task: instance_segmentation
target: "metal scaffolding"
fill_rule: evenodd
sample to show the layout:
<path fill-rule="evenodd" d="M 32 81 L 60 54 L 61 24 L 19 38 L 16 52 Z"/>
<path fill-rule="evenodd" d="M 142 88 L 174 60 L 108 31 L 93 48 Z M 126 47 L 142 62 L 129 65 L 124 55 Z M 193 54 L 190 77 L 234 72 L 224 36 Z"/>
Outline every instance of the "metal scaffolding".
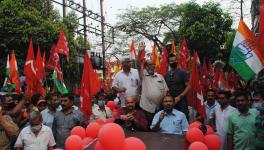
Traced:
<path fill-rule="evenodd" d="M 62 6 L 63 10 L 63 17 L 67 16 L 66 15 L 66 8 L 69 8 L 74 11 L 74 12 L 79 14 L 78 17 L 78 23 L 79 27 L 77 31 L 74 31 L 78 34 L 83 36 L 86 43 L 87 37 L 87 32 L 91 33 L 97 36 L 101 36 L 102 44 L 103 66 L 103 75 L 105 79 L 105 63 L 104 65 L 105 59 L 105 53 L 108 48 L 114 43 L 114 29 L 110 24 L 106 23 L 105 24 L 105 19 L 103 15 L 103 0 L 100 0 L 100 13 L 102 14 L 95 13 L 92 11 L 87 9 L 86 4 L 86 0 L 83 0 L 83 4 L 82 5 L 78 3 L 74 2 L 74 0 L 50 0 L 53 2 Z M 93 24 L 87 24 L 88 20 L 90 20 L 94 21 L 96 26 L 93 26 Z M 107 42 L 108 46 L 105 45 Z M 108 31 L 107 33 L 106 35 L 106 31 Z"/>

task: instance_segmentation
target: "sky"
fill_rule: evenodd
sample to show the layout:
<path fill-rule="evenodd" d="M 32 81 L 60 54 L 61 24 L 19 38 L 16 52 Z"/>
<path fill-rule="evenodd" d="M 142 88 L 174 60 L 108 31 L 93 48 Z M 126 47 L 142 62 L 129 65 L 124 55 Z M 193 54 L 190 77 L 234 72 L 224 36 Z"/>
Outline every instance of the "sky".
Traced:
<path fill-rule="evenodd" d="M 148 6 L 158 6 L 173 3 L 179 4 L 184 3 L 189 1 L 191 0 L 105 0 L 103 1 L 104 7 L 104 12 L 105 18 L 107 23 L 111 24 L 112 26 L 116 24 L 118 20 L 118 14 L 122 14 L 126 8 L 136 7 L 137 8 L 142 8 Z M 232 15 L 235 16 L 234 19 L 233 28 L 236 28 L 238 24 L 239 20 L 239 16 L 240 12 L 239 9 L 233 9 L 234 5 L 229 2 L 232 0 L 211 0 L 212 1 L 219 2 L 224 11 L 228 12 L 226 11 L 232 12 Z M 96 13 L 100 14 L 100 0 L 86 0 L 86 5 L 89 10 L 91 10 Z M 251 0 L 244 0 L 245 4 L 243 5 L 245 14 L 246 15 L 244 20 L 249 27 L 251 28 L 251 21 L 250 14 Z M 96 43 L 100 43 L 100 38 L 96 37 L 93 35 L 89 34 L 90 38 L 88 39 L 96 48 Z M 201 5 L 210 0 L 197 0 L 196 1 L 197 3 Z M 59 10 L 62 15 L 62 10 L 60 6 L 55 4 L 54 3 L 55 8 Z M 96 27 L 96 23 L 88 21 L 88 24 L 92 24 Z M 73 0 L 76 2 L 82 4 L 82 0 Z M 61 0 L 57 0 L 55 1 L 62 2 L 62 0 Z M 238 15 L 233 15 L 236 13 Z"/>

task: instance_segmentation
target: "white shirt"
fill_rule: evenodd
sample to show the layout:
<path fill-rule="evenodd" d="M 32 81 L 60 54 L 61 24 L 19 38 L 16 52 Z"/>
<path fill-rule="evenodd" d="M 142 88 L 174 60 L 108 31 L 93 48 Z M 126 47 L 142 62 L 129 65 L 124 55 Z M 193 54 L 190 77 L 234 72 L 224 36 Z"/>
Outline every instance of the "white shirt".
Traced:
<path fill-rule="evenodd" d="M 233 107 L 229 105 L 230 106 L 228 106 L 223 110 L 219 107 L 215 109 L 215 116 L 216 130 L 217 130 L 216 134 L 220 137 L 222 142 L 221 141 L 222 145 L 221 148 L 222 150 L 226 150 L 227 148 L 227 144 L 226 140 L 227 141 L 226 137 L 227 131 L 227 126 L 228 118 L 231 113 L 237 109 Z"/>
<path fill-rule="evenodd" d="M 31 130 L 30 126 L 25 127 L 20 133 L 15 144 L 15 147 L 23 147 L 24 150 L 46 150 L 49 148 L 47 147 L 55 146 L 56 143 L 55 142 L 52 132 L 50 128 L 44 125 L 43 124 L 41 130 L 37 136 L 37 138 L 35 135 Z"/>
<path fill-rule="evenodd" d="M 92 113 L 93 113 L 90 118 L 91 122 L 93 120 L 99 119 L 105 121 L 109 118 L 113 117 L 112 116 L 112 111 L 110 110 L 111 109 L 105 106 L 105 111 L 102 111 L 100 110 L 98 105 L 94 105 L 92 109 Z"/>
<path fill-rule="evenodd" d="M 127 76 L 123 70 L 119 71 L 116 75 L 113 80 L 112 87 L 120 88 L 124 87 L 126 88 L 126 92 L 120 93 L 119 92 L 119 96 L 121 101 L 121 106 L 124 107 L 125 107 L 125 100 L 126 96 L 138 96 L 138 90 L 140 82 L 139 73 L 138 75 L 138 70 L 131 68 L 129 73 Z"/>

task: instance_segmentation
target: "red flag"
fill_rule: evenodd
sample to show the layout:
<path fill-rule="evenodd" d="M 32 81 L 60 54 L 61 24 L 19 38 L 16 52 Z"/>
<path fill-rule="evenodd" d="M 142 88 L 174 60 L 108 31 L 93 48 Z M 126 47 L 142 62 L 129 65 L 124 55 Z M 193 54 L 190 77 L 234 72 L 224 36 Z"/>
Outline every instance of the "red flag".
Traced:
<path fill-rule="evenodd" d="M 51 49 L 49 59 L 46 66 L 48 69 L 55 70 L 57 80 L 62 81 L 63 81 L 63 76 L 60 65 L 60 59 L 58 53 L 56 51 L 56 46 L 57 45 L 53 44 Z"/>
<path fill-rule="evenodd" d="M 191 62 L 190 64 L 190 56 L 189 51 L 187 47 L 187 43 L 185 39 L 185 37 L 182 41 L 181 47 L 179 52 L 177 60 L 178 60 L 179 67 L 188 72 L 189 72 L 190 66 Z"/>
<path fill-rule="evenodd" d="M 134 40 L 132 40 L 130 46 L 130 54 L 131 60 L 138 58 L 137 57 L 136 51 L 134 43 Z"/>
<path fill-rule="evenodd" d="M 222 73 L 220 73 L 219 78 L 218 85 L 218 89 L 224 91 L 230 91 L 231 93 L 232 90 L 228 83 L 224 77 L 224 74 Z"/>
<path fill-rule="evenodd" d="M 43 66 L 45 70 L 46 62 L 46 52 L 44 50 L 43 57 Z"/>
<path fill-rule="evenodd" d="M 15 90 L 15 92 L 19 93 L 20 95 L 21 91 L 20 84 L 20 80 L 18 70 L 17 63 L 14 51 L 13 49 L 10 62 L 10 77 L 11 83 L 14 83 L 16 85 Z"/>
<path fill-rule="evenodd" d="M 154 44 L 152 52 L 152 61 L 154 62 L 155 66 L 155 70 L 159 70 L 160 68 L 160 62 L 158 53 L 158 49 L 155 43 Z"/>
<path fill-rule="evenodd" d="M 216 67 L 215 69 L 213 81 L 213 87 L 212 88 L 216 91 L 218 91 L 218 84 L 220 73 L 219 69 Z"/>
<path fill-rule="evenodd" d="M 45 93 L 45 88 L 43 86 L 43 80 L 45 77 L 45 71 L 43 63 L 44 63 L 42 58 L 41 55 L 40 48 L 38 47 L 37 57 L 36 58 L 35 65 L 36 75 L 37 81 L 35 83 L 35 88 L 36 92 L 42 95 L 43 96 L 44 96 L 46 92 Z"/>
<path fill-rule="evenodd" d="M 68 43 L 65 35 L 63 31 L 61 30 L 59 39 L 56 46 L 56 50 L 55 48 L 56 53 L 63 54 L 61 55 L 66 55 L 67 61 L 68 63 L 69 61 L 69 52 Z"/>
<path fill-rule="evenodd" d="M 46 65 L 47 68 L 53 70 L 54 70 L 56 63 L 55 65 L 56 61 L 55 63 L 55 58 L 56 50 L 55 52 L 56 46 L 57 45 L 53 44 L 50 51 L 49 59 Z"/>
<path fill-rule="evenodd" d="M 160 74 L 164 76 L 165 76 L 166 73 L 168 68 L 168 63 L 167 62 L 168 58 L 168 54 L 166 46 L 166 41 L 164 41 L 164 46 L 162 52 L 161 60 L 160 64 L 160 68 L 158 72 Z"/>
<path fill-rule="evenodd" d="M 92 96 L 97 93 L 100 89 L 101 85 L 97 75 L 93 69 L 92 67 L 88 53 L 88 51 L 87 50 L 85 56 L 84 61 L 83 72 L 82 76 L 81 87 L 80 86 L 81 91 L 80 94 L 81 106 L 80 108 L 84 115 L 86 121 L 90 116 L 92 112 Z"/>
<path fill-rule="evenodd" d="M 37 79 L 36 78 L 36 73 L 34 64 L 35 64 L 34 52 L 33 47 L 32 39 L 31 37 L 28 50 L 27 57 L 24 68 L 24 73 L 26 78 L 25 81 L 27 86 L 26 89 L 26 93 L 28 96 L 32 96 L 34 93 L 34 84 L 35 84 Z"/>
<path fill-rule="evenodd" d="M 260 4 L 259 7 L 260 11 L 259 22 L 259 31 L 258 44 L 263 54 L 264 52 L 264 0 L 260 0 Z"/>
<path fill-rule="evenodd" d="M 106 83 L 106 80 L 105 79 L 101 79 L 101 84 L 102 88 L 104 91 L 104 93 L 107 93 L 108 91 L 108 87 Z"/>
<path fill-rule="evenodd" d="M 230 84 L 231 89 L 236 89 L 236 88 L 239 84 L 239 76 L 233 71 L 235 70 L 230 70 L 228 73 L 227 77 L 228 81 L 229 86 Z"/>
<path fill-rule="evenodd" d="M 107 62 L 106 70 L 108 78 L 109 78 L 107 86 L 108 84 L 111 88 L 112 84 L 112 74 L 111 70 L 112 66 L 112 62 L 110 62 L 110 59 L 108 63 Z"/>
<path fill-rule="evenodd" d="M 40 48 L 38 47 L 37 55 L 35 63 L 36 75 L 37 79 L 40 80 L 44 78 L 45 78 L 45 70 L 43 64 L 43 60 L 41 56 Z"/>
<path fill-rule="evenodd" d="M 55 67 L 54 69 L 57 75 L 56 74 L 57 80 L 62 81 L 63 81 L 63 73 L 61 69 L 59 56 L 58 53 L 54 53 Z"/>
<path fill-rule="evenodd" d="M 201 83 L 203 91 L 203 93 L 206 93 L 209 87 L 208 81 L 209 83 L 208 78 L 208 73 L 206 61 L 205 57 L 204 56 L 203 63 L 201 74 L 202 78 L 201 79 Z"/>
<path fill-rule="evenodd" d="M 198 55 L 195 51 L 194 58 L 192 67 L 192 71 L 190 77 L 190 84 L 191 88 L 189 92 L 188 93 L 188 104 L 198 111 L 202 118 L 206 119 L 206 115 L 205 111 L 204 100 L 202 90 L 201 84 L 199 78 L 199 72 L 197 63 L 198 59 Z"/>
<path fill-rule="evenodd" d="M 175 54 L 176 56 L 176 48 L 174 39 L 172 39 L 171 53 Z"/>

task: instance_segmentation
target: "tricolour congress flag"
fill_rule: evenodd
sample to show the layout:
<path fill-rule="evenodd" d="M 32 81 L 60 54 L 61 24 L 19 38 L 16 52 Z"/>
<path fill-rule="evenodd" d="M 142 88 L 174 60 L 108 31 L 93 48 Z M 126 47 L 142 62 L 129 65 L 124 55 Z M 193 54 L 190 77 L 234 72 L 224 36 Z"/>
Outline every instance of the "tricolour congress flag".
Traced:
<path fill-rule="evenodd" d="M 257 45 L 257 40 L 256 38 L 251 31 L 247 26 L 241 18 L 233 44 L 233 46 L 229 59 L 229 63 L 237 72 L 244 80 L 250 80 L 262 70 L 264 66 L 264 64 L 263 53 L 262 55 L 259 48 Z"/>

